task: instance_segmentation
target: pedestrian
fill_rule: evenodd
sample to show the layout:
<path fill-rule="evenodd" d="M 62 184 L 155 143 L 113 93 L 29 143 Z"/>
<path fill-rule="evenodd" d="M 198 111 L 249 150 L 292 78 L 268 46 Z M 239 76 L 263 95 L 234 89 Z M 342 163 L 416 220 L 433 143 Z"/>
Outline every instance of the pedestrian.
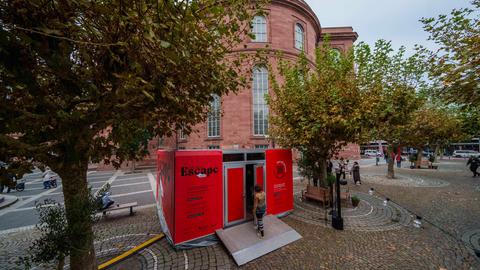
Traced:
<path fill-rule="evenodd" d="M 355 161 L 353 164 L 352 169 L 352 174 L 354 182 L 356 185 L 360 185 L 361 184 L 360 173 L 360 167 L 358 163 L 358 162 Z"/>
<path fill-rule="evenodd" d="M 112 205 L 115 203 L 113 202 L 115 201 L 111 200 L 110 196 L 110 192 L 105 192 L 103 196 L 102 197 L 102 210 L 106 209 Z"/>
<path fill-rule="evenodd" d="M 7 187 L 8 187 L 8 178 L 7 171 L 6 167 L 2 166 L 0 166 L 0 193 L 3 193 L 4 188 Z"/>
<path fill-rule="evenodd" d="M 386 163 L 388 164 L 388 159 L 389 157 L 388 152 L 385 148 L 384 153 L 384 158 Z"/>
<path fill-rule="evenodd" d="M 480 164 L 480 162 L 478 158 L 470 157 L 467 162 L 467 166 L 470 165 L 470 170 L 472 171 L 473 175 L 473 177 L 477 177 L 475 176 L 480 175 L 480 173 L 477 172 L 477 170 Z"/>
<path fill-rule="evenodd" d="M 401 164 L 402 160 L 401 153 L 399 152 L 396 157 L 397 164 L 397 168 L 401 168 Z"/>
<path fill-rule="evenodd" d="M 344 181 L 345 179 L 345 168 L 346 164 L 344 158 L 342 157 L 341 156 L 339 162 L 340 176 L 343 176 Z"/>
<path fill-rule="evenodd" d="M 333 170 L 333 164 L 331 160 L 328 160 L 327 163 L 327 175 L 331 175 Z"/>
<path fill-rule="evenodd" d="M 340 179 L 341 171 L 341 162 L 338 157 L 335 157 L 335 159 L 333 163 L 333 169 L 335 172 L 335 173 L 337 180 Z"/>
<path fill-rule="evenodd" d="M 344 181 L 346 178 L 347 171 L 349 175 L 351 173 L 350 170 L 349 165 L 349 161 L 348 158 L 344 164 L 344 168 L 343 177 Z"/>
<path fill-rule="evenodd" d="M 255 189 L 254 202 L 253 213 L 256 218 L 257 222 L 256 226 L 257 230 L 257 235 L 262 238 L 264 237 L 264 231 L 263 216 L 265 215 L 266 211 L 266 195 L 261 186 L 257 185 L 255 185 L 254 191 Z"/>
<path fill-rule="evenodd" d="M 377 152 L 376 157 L 376 166 L 379 166 L 380 157 L 380 153 Z"/>

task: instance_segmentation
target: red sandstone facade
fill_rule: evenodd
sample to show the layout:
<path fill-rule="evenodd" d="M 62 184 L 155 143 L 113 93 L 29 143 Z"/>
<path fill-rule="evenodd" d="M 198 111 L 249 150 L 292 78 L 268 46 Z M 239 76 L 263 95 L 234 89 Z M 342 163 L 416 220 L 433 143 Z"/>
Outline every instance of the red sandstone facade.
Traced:
<path fill-rule="evenodd" d="M 329 35 L 332 46 L 342 51 L 348 50 L 356 39 L 357 35 L 351 27 L 338 27 L 322 28 L 317 17 L 310 7 L 303 0 L 272 0 L 270 5 L 266 9 L 267 13 L 264 17 L 266 28 L 265 39 L 261 38 L 260 42 L 246 38 L 243 44 L 231 53 L 242 52 L 254 52 L 258 49 L 267 48 L 273 52 L 281 51 L 285 58 L 295 61 L 302 51 L 296 47 L 301 41 L 298 29 L 303 29 L 303 48 L 309 60 L 314 63 L 315 48 L 321 43 L 325 35 Z M 221 97 L 221 115 L 216 123 L 219 124 L 219 132 L 214 132 L 216 136 L 211 136 L 208 123 L 201 123 L 194 128 L 195 132 L 187 136 L 183 136 L 179 133 L 175 137 L 153 142 L 149 147 L 153 149 L 158 148 L 205 149 L 211 148 L 230 149 L 241 149 L 272 148 L 276 147 L 274 141 L 268 138 L 268 131 L 263 134 L 256 134 L 254 119 L 255 102 L 254 91 L 254 83 L 252 82 L 250 87 L 241 90 L 237 93 Z M 339 155 L 349 158 L 360 158 L 360 150 L 358 145 L 350 145 Z M 272 53 L 269 62 L 275 69 L 277 60 Z M 261 83 L 265 88 L 265 79 Z M 251 66 L 252 71 L 256 66 Z"/>

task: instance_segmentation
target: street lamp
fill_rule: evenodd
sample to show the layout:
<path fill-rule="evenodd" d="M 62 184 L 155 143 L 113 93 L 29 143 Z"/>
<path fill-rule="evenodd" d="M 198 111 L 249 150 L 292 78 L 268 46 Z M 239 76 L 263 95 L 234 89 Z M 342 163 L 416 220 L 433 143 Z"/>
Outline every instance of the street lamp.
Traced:
<path fill-rule="evenodd" d="M 389 201 L 391 200 L 389 198 L 385 198 L 385 200 L 383 202 L 383 206 L 387 206 Z"/>
<path fill-rule="evenodd" d="M 422 226 L 421 219 L 423 218 L 417 215 L 415 221 L 414 219 L 413 226 L 416 228 L 421 228 Z"/>
<path fill-rule="evenodd" d="M 338 230 L 343 230 L 344 226 L 343 219 L 341 215 L 341 206 L 340 189 L 340 185 L 346 185 L 348 181 L 342 180 L 344 181 L 340 180 L 340 174 L 336 173 L 336 211 L 332 211 L 332 227 Z"/>

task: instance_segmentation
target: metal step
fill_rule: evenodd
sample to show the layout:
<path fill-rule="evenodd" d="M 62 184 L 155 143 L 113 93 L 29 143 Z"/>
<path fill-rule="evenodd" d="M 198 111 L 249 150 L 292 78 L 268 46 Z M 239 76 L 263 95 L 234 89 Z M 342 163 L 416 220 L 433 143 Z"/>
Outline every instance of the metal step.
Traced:
<path fill-rule="evenodd" d="M 236 263 L 240 266 L 291 243 L 302 238 L 303 237 L 288 225 L 276 217 L 268 214 L 264 219 L 265 236 L 262 238 L 258 237 L 252 222 L 244 223 L 230 228 L 217 230 L 216 233 L 233 257 Z"/>

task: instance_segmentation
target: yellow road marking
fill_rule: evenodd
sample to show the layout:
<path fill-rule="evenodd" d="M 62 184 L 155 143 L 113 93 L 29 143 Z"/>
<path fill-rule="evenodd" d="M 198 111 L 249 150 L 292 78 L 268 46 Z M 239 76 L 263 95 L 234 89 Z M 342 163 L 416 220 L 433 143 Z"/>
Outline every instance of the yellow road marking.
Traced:
<path fill-rule="evenodd" d="M 104 269 L 124 259 L 138 251 L 143 249 L 161 239 L 165 236 L 164 235 L 163 233 L 160 234 L 139 245 L 114 258 L 100 265 L 98 268 L 100 270 Z"/>

